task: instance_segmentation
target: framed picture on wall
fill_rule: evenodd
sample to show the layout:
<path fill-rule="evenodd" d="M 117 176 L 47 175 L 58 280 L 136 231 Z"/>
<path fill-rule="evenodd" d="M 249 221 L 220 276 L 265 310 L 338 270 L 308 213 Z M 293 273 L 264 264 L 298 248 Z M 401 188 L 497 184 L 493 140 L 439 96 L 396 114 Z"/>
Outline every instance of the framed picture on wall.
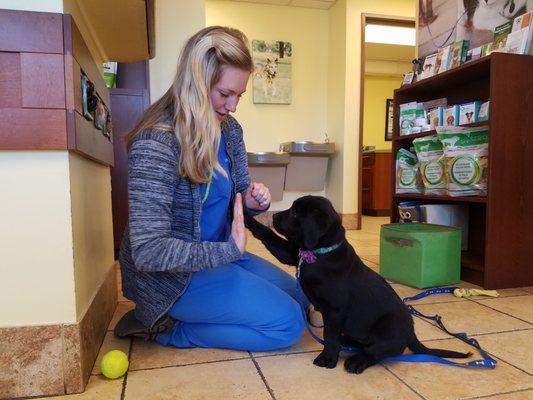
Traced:
<path fill-rule="evenodd" d="M 291 42 L 279 41 L 252 40 L 252 47 L 253 59 L 255 68 L 253 76 L 253 102 L 256 104 L 291 104 L 292 100 L 292 52 L 293 50 Z"/>
<path fill-rule="evenodd" d="M 386 99 L 386 108 L 385 123 L 386 121 L 385 130 L 385 141 L 390 141 L 392 140 L 393 130 L 393 99 Z"/>

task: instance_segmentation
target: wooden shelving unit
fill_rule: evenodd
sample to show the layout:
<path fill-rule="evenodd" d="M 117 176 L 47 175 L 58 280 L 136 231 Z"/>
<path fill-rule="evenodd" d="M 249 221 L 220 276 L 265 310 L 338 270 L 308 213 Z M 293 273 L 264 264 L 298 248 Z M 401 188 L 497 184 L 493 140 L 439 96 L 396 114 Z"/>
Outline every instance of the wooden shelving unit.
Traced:
<path fill-rule="evenodd" d="M 407 200 L 419 200 L 424 203 L 469 204 L 469 250 L 462 253 L 461 279 L 483 286 L 488 289 L 533 286 L 533 115 L 533 56 L 527 56 L 496 53 L 430 78 L 396 90 L 394 96 L 394 108 L 392 180 L 391 222 L 398 222 L 398 203 Z M 413 101 L 422 102 L 446 96 L 449 104 L 459 104 L 477 100 L 484 101 L 490 100 L 490 121 L 475 123 L 469 126 L 489 125 L 489 164 L 487 197 L 474 196 L 457 197 L 416 194 L 395 194 L 395 155 L 400 148 L 409 148 L 414 138 L 433 135 L 435 130 L 407 136 L 399 136 L 399 105 Z"/>

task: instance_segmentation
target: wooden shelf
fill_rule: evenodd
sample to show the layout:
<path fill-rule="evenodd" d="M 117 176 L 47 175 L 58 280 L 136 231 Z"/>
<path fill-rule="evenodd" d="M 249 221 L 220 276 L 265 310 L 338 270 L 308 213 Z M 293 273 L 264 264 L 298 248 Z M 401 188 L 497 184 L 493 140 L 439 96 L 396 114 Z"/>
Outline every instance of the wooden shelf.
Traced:
<path fill-rule="evenodd" d="M 397 94 L 410 93 L 423 94 L 427 92 L 436 91 L 463 84 L 473 80 L 478 80 L 484 77 L 488 78 L 490 74 L 490 68 L 491 60 L 495 57 L 496 53 L 465 64 L 453 69 L 422 80 L 409 85 L 404 86 L 396 90 Z"/>
<path fill-rule="evenodd" d="M 404 135 L 394 138 L 395 140 L 400 141 L 412 141 L 413 139 L 435 135 L 437 134 L 437 130 L 429 130 L 431 131 L 427 131 L 415 134 Z M 462 125 L 459 127 L 471 127 L 486 126 L 490 126 L 490 122 L 488 121 L 481 121 L 472 123 L 468 124 Z"/>
<path fill-rule="evenodd" d="M 416 200 L 429 203 L 467 204 L 469 209 L 469 234 L 468 251 L 462 253 L 461 279 L 474 283 L 488 289 L 533 286 L 533 275 L 530 270 L 533 257 L 533 216 L 529 205 L 533 204 L 533 169 L 526 167 L 533 164 L 533 119 L 527 117 L 527 110 L 533 109 L 533 97 L 531 93 L 531 72 L 533 68 L 533 56 L 495 53 L 487 57 L 468 63 L 457 68 L 398 89 L 394 93 L 394 113 L 392 151 L 393 155 L 391 185 L 392 190 L 391 213 L 391 222 L 398 222 L 398 203 L 407 200 Z M 399 105 L 413 101 L 422 102 L 446 97 L 448 105 L 461 104 L 473 101 L 490 101 L 490 120 L 466 125 L 471 126 L 489 125 L 488 193 L 486 197 L 474 196 L 457 197 L 419 194 L 394 194 L 396 183 L 395 157 L 399 149 L 409 147 L 413 139 L 437 134 L 434 130 L 411 135 L 399 136 Z"/>
<path fill-rule="evenodd" d="M 483 196 L 465 196 L 457 197 L 442 195 L 418 194 L 407 193 L 403 194 L 399 193 L 395 194 L 394 193 L 394 197 L 400 199 L 426 200 L 438 201 L 451 202 L 478 203 L 486 203 L 487 199 Z"/>

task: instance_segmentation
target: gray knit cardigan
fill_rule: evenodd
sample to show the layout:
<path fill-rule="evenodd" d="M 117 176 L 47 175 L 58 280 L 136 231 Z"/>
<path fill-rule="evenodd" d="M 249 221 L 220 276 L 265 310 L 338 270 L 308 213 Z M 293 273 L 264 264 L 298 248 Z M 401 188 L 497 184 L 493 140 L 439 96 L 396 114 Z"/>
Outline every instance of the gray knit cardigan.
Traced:
<path fill-rule="evenodd" d="M 178 176 L 178 162 L 181 152 L 174 133 L 146 129 L 137 137 L 130 148 L 128 166 L 129 223 L 125 231 L 120 250 L 120 259 L 123 292 L 125 297 L 136 303 L 136 317 L 145 325 L 151 327 L 163 316 L 186 289 L 193 272 L 223 265 L 237 260 L 242 256 L 231 236 L 227 242 L 200 242 L 200 218 L 202 205 L 198 185 Z M 230 161 L 231 178 L 233 182 L 232 202 L 236 192 L 244 193 L 250 183 L 246 154 L 241 125 L 231 116 L 221 131 L 225 138 L 226 148 Z"/>

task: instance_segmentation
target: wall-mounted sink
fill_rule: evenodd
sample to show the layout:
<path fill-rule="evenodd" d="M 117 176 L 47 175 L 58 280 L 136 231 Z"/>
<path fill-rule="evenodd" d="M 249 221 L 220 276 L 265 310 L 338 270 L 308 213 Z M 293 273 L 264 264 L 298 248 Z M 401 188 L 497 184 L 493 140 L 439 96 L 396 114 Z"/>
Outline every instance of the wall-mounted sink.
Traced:
<path fill-rule="evenodd" d="M 250 166 L 254 165 L 258 165 L 262 166 L 267 165 L 287 165 L 290 161 L 290 154 L 283 152 L 257 152 L 251 153 L 247 153 L 248 157 L 248 163 Z"/>
<path fill-rule="evenodd" d="M 331 142 L 296 141 L 286 142 L 280 144 L 280 151 L 285 152 L 296 155 L 328 156 L 335 153 L 335 144 Z"/>
<path fill-rule="evenodd" d="M 283 191 L 285 183 L 286 167 L 289 163 L 291 158 L 289 153 L 277 152 L 257 152 L 251 153 L 247 153 L 249 169 L 252 181 L 264 183 L 269 189 L 273 201 L 279 201 L 283 199 Z"/>
<path fill-rule="evenodd" d="M 280 143 L 280 151 L 288 152 L 291 156 L 291 160 L 287 168 L 285 180 L 285 190 L 289 191 L 306 192 L 315 192 L 324 190 L 328 162 L 330 157 L 335 153 L 335 144 L 328 142 L 298 141 Z"/>

